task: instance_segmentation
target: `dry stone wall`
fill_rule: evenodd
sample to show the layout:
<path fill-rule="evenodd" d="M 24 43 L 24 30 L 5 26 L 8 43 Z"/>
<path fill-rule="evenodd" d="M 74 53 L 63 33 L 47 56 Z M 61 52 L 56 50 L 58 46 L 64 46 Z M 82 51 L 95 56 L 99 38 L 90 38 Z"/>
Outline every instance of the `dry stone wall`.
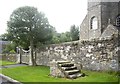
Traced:
<path fill-rule="evenodd" d="M 17 54 L 0 54 L 0 60 L 5 60 L 13 62 L 17 62 L 18 56 L 17 58 Z"/>
<path fill-rule="evenodd" d="M 37 65 L 41 65 L 50 66 L 50 63 L 58 61 L 69 61 L 75 63 L 79 70 L 80 69 L 97 70 L 97 71 L 104 70 L 113 70 L 115 71 L 120 70 L 119 68 L 120 62 L 120 47 L 119 43 L 118 38 L 114 37 L 110 38 L 102 39 L 96 39 L 89 41 L 78 41 L 63 43 L 59 44 L 55 44 L 46 46 L 40 47 L 37 52 L 37 56 L 36 59 Z M 2 56 L 3 61 L 4 60 L 7 60 L 17 62 L 19 57 L 19 53 L 18 55 L 10 55 Z M 30 65 L 31 65 L 30 53 L 26 53 L 28 54 L 22 56 L 22 62 L 26 63 Z M 53 70 L 55 69 L 50 69 Z"/>
<path fill-rule="evenodd" d="M 118 47 L 118 39 L 116 38 L 111 38 L 107 39 L 108 38 L 104 39 L 100 39 L 96 40 L 86 41 L 78 42 L 80 41 L 71 42 L 60 44 L 52 45 L 42 48 L 42 50 L 38 50 L 41 52 L 37 53 L 37 64 L 40 65 L 45 65 L 49 66 L 50 64 L 50 62 L 55 61 L 70 61 L 76 64 L 77 67 L 81 69 L 82 67 L 82 69 L 97 70 L 97 71 L 102 70 L 114 70 L 114 71 L 118 70 L 118 65 L 119 67 L 118 60 L 119 62 L 118 58 L 119 58 L 118 52 L 120 51 L 120 47 Z"/>

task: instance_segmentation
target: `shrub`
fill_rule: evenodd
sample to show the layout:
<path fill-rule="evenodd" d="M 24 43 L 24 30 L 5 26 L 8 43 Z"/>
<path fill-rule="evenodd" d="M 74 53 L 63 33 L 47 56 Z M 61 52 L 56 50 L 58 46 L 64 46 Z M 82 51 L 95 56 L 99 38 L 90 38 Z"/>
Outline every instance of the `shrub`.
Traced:
<path fill-rule="evenodd" d="M 16 53 L 15 50 L 11 50 L 10 53 L 11 54 L 15 54 Z"/>

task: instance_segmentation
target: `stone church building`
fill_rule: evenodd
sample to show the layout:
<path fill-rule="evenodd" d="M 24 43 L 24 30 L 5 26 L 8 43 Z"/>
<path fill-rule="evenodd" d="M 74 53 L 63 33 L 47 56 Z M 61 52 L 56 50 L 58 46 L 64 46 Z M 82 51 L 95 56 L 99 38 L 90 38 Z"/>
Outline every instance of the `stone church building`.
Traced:
<path fill-rule="evenodd" d="M 87 40 L 103 37 L 108 37 L 112 36 L 112 35 L 117 33 L 120 26 L 120 0 L 117 0 L 117 2 L 105 2 L 105 0 L 104 1 L 104 2 L 99 0 L 99 2 L 92 2 L 89 0 L 88 1 L 88 12 L 80 27 L 80 40 Z"/>

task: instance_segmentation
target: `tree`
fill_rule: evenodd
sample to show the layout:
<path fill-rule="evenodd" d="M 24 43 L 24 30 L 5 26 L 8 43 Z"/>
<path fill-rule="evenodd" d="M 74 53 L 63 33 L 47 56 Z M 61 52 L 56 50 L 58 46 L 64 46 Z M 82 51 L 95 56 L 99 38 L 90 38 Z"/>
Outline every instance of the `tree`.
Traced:
<path fill-rule="evenodd" d="M 6 33 L 1 35 L 0 36 L 0 40 L 7 41 L 7 34 Z"/>
<path fill-rule="evenodd" d="M 70 35 L 72 39 L 72 41 L 80 40 L 79 39 L 79 27 L 77 27 L 74 25 L 72 25 L 70 29 Z"/>
<path fill-rule="evenodd" d="M 3 47 L 3 52 L 1 52 L 5 54 L 8 53 L 6 54 L 16 53 L 16 44 L 14 43 L 10 43 L 6 45 L 4 49 Z"/>
<path fill-rule="evenodd" d="M 12 39 L 11 35 L 7 33 L 3 33 L 5 34 L 0 35 L 0 39 L 3 41 L 10 41 L 10 39 Z"/>
<path fill-rule="evenodd" d="M 68 42 L 72 40 L 70 34 L 70 32 L 60 33 L 55 32 L 52 39 L 52 43 L 56 44 L 57 43 Z"/>
<path fill-rule="evenodd" d="M 60 42 L 67 42 L 71 41 L 70 32 L 64 32 L 66 33 L 61 33 L 60 40 Z"/>
<path fill-rule="evenodd" d="M 10 17 L 10 22 L 9 20 L 7 24 L 8 26 L 8 33 L 10 33 L 13 38 L 12 41 L 17 42 L 15 43 L 19 43 L 17 44 L 21 46 L 27 46 L 27 48 L 30 44 L 31 50 L 31 54 L 32 62 L 33 66 L 36 65 L 36 61 L 34 55 L 33 56 L 33 51 L 37 49 L 36 48 L 39 43 L 43 43 L 43 45 L 47 41 L 51 39 L 52 39 L 52 27 L 49 23 L 47 18 L 46 18 L 44 13 L 40 12 L 38 12 L 37 8 L 32 7 L 28 6 L 24 6 L 26 7 L 21 7 L 13 11 L 13 12 Z"/>

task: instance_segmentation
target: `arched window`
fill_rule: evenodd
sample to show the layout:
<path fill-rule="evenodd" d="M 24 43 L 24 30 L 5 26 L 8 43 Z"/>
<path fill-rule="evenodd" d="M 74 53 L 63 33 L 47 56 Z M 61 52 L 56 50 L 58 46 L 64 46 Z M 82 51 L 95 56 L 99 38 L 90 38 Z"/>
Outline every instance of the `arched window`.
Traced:
<path fill-rule="evenodd" d="M 91 23 L 90 21 L 91 25 L 91 29 L 97 29 L 98 27 L 98 22 L 96 17 L 95 16 L 91 18 Z"/>
<path fill-rule="evenodd" d="M 116 19 L 116 26 L 120 27 L 120 15 L 118 15 Z"/>

